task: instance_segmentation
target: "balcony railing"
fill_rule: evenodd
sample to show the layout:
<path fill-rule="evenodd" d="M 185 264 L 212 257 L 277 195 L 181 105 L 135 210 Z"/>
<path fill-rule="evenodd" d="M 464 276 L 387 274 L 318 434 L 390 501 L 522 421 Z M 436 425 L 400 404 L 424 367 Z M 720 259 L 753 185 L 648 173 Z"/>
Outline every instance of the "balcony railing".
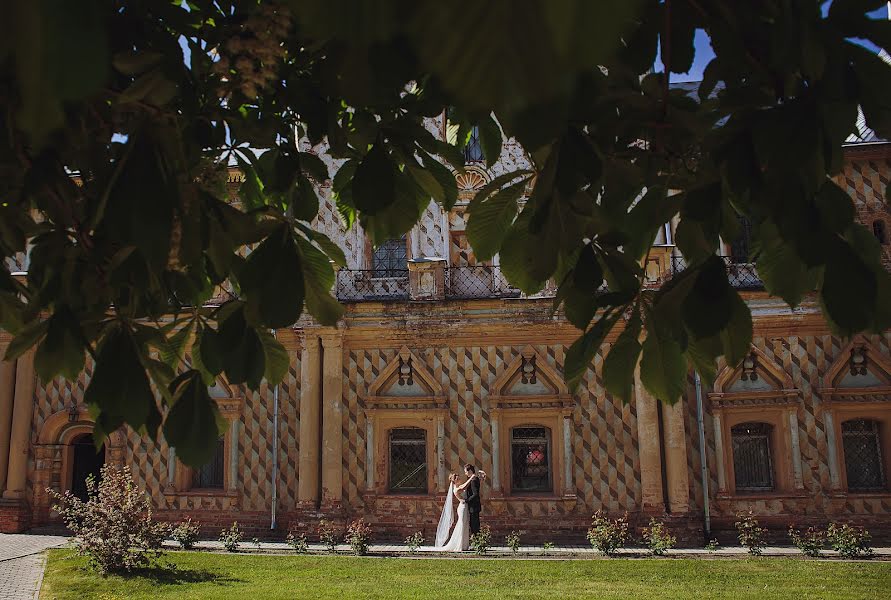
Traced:
<path fill-rule="evenodd" d="M 445 269 L 445 297 L 451 299 L 504 298 L 516 298 L 521 296 L 520 290 L 511 286 L 498 266 L 478 266 L 468 266 L 450 267 Z"/>
<path fill-rule="evenodd" d="M 754 263 L 750 262 L 734 262 L 739 259 L 728 256 L 719 257 L 724 261 L 727 269 L 728 279 L 732 287 L 742 290 L 760 290 L 764 289 L 764 284 L 758 275 Z M 677 274 L 683 271 L 687 268 L 687 264 L 684 258 L 680 256 L 672 256 L 672 274 Z"/>
<path fill-rule="evenodd" d="M 409 298 L 409 271 L 392 269 L 380 270 L 354 270 L 342 269 L 337 272 L 336 283 L 334 292 L 338 300 L 348 302 L 392 300 L 403 300 Z"/>

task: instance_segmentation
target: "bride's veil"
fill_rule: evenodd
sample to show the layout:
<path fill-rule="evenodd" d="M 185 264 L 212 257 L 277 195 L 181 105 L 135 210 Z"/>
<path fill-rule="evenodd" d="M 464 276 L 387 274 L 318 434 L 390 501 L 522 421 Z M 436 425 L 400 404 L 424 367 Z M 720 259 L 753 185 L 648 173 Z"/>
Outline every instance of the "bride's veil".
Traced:
<path fill-rule="evenodd" d="M 438 526 L 435 541 L 435 546 L 440 547 L 445 546 L 449 538 L 450 531 L 453 523 L 453 509 L 454 483 L 451 483 L 445 501 L 440 520 Z"/>

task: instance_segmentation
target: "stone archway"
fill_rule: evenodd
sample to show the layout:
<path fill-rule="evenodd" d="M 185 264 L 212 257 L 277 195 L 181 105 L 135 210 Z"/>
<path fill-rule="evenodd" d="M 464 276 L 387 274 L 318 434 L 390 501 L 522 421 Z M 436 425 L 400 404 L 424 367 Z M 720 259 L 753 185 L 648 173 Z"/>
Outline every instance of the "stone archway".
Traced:
<path fill-rule="evenodd" d="M 60 492 L 72 489 L 75 466 L 76 445 L 84 440 L 84 436 L 92 436 L 94 424 L 84 405 L 79 405 L 74 413 L 68 410 L 56 412 L 44 422 L 35 445 L 35 463 L 33 477 L 34 511 L 34 524 L 44 523 L 50 520 L 52 500 L 47 492 L 47 488 Z M 124 463 L 125 436 L 119 429 L 111 434 L 105 445 L 103 462 L 122 468 Z"/>

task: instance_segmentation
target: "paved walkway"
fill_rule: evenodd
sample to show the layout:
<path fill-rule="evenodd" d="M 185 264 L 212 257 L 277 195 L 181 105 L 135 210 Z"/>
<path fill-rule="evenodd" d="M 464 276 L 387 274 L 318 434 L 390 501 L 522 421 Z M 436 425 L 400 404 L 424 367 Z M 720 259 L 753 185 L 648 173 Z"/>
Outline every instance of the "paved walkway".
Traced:
<path fill-rule="evenodd" d="M 0 600 L 28 600 L 37 599 L 45 565 L 45 550 L 52 547 L 57 547 L 66 543 L 67 539 L 63 536 L 50 535 L 0 534 Z"/>

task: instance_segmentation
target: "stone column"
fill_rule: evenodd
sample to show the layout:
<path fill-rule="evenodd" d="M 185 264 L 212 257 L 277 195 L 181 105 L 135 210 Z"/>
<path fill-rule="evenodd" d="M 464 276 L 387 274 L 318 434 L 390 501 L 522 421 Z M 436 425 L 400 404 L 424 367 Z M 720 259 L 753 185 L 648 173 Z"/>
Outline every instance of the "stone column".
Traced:
<path fill-rule="evenodd" d="M 28 452 L 29 448 L 36 378 L 34 368 L 34 349 L 19 357 L 16 363 L 16 380 L 12 418 L 6 488 L 3 494 L 3 498 L 12 499 L 24 499 L 26 488 Z"/>
<path fill-rule="evenodd" d="M 573 458 L 571 446 L 571 435 L 572 427 L 570 414 L 564 414 L 562 419 L 563 425 L 563 442 L 564 490 L 564 496 L 570 496 L 575 494 L 572 479 L 572 470 Z"/>
<path fill-rule="evenodd" d="M 375 478 L 376 466 L 374 430 L 374 424 L 375 414 L 373 410 L 366 410 L 366 489 L 373 492 L 375 488 Z"/>
<path fill-rule="evenodd" d="M 638 430 L 638 441 L 642 495 L 642 510 L 660 513 L 664 511 L 661 464 L 661 452 L 658 419 L 658 401 L 645 388 L 640 380 L 639 365 L 635 372 L 634 391 Z"/>
<path fill-rule="evenodd" d="M 447 491 L 446 483 L 445 460 L 445 448 L 444 415 L 441 411 L 436 418 L 436 447 L 437 469 L 437 491 L 442 492 Z"/>
<path fill-rule="evenodd" d="M 492 445 L 492 470 L 491 479 L 493 492 L 501 492 L 500 471 L 500 449 L 499 414 L 496 409 L 490 410 Z"/>
<path fill-rule="evenodd" d="M 305 333 L 301 362 L 301 392 L 299 402 L 299 453 L 298 476 L 298 503 L 317 505 L 320 499 L 320 483 L 319 479 L 320 467 L 320 433 L 321 429 L 320 410 L 320 394 L 321 390 L 320 379 L 321 372 L 319 339 L 314 330 Z"/>
<path fill-rule="evenodd" d="M 15 387 L 15 379 L 16 361 L 0 362 L 0 494 L 5 487 L 9 454 L 11 429 Z M 6 344 L 0 347 L 0 355 L 5 354 Z"/>
<path fill-rule="evenodd" d="M 340 332 L 334 330 L 325 333 L 321 336 L 323 351 L 322 400 L 322 498 L 323 505 L 338 505 L 342 498 L 342 448 L 343 444 L 342 423 L 342 338 Z"/>
<path fill-rule="evenodd" d="M 830 478 L 830 482 L 832 490 L 837 491 L 841 488 L 840 481 L 840 475 L 836 436 L 834 421 L 834 411 L 830 409 L 825 411 L 823 415 L 827 440 L 827 445 L 828 463 Z"/>
<path fill-rule="evenodd" d="M 689 511 L 689 483 L 685 426 L 683 401 L 678 401 L 673 406 L 662 404 L 665 439 L 666 477 L 668 489 L 669 509 L 672 513 L 685 513 Z"/>
<path fill-rule="evenodd" d="M 715 443 L 716 467 L 718 478 L 718 494 L 727 494 L 727 483 L 725 459 L 723 443 L 723 430 L 722 413 L 719 411 L 714 413 L 713 418 L 714 437 Z"/>
<path fill-rule="evenodd" d="M 793 480 L 795 489 L 804 489 L 801 458 L 800 437 L 798 423 L 797 408 L 794 407 L 790 409 L 788 416 L 790 432 L 793 472 Z"/>

